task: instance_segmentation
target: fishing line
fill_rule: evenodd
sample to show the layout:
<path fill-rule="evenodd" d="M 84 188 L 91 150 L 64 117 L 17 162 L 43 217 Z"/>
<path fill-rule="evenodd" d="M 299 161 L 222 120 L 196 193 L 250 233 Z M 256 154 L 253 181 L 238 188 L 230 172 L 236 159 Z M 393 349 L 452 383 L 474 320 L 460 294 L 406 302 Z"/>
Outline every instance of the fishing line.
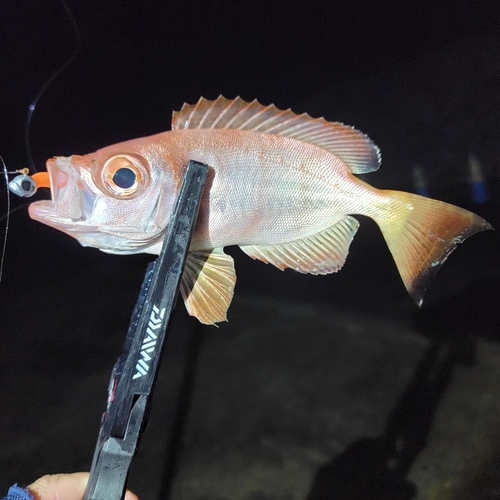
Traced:
<path fill-rule="evenodd" d="M 81 48 L 82 42 L 80 32 L 73 13 L 69 7 L 65 0 L 59 0 L 65 11 L 66 16 L 73 28 L 75 40 L 75 48 L 68 58 L 48 79 L 42 86 L 29 106 L 25 126 L 25 146 L 29 169 L 33 173 L 37 171 L 36 167 L 34 163 L 31 151 L 30 138 L 30 127 L 33 114 L 40 99 L 47 89 L 60 74 L 71 64 L 78 54 Z"/>
<path fill-rule="evenodd" d="M 10 206 L 10 193 L 8 184 L 9 184 L 7 167 L 2 157 L 0 155 L 0 159 L 2 164 L 3 172 L 5 180 L 5 184 L 7 193 L 7 212 L 5 216 L 6 221 L 5 226 L 5 230 L 4 237 L 1 254 L 0 263 L 0 283 L 1 283 L 3 272 L 3 266 L 6 252 L 7 238 L 10 220 L 11 207 Z"/>
<path fill-rule="evenodd" d="M 0 157 L 6 189 L 7 199 L 7 211 L 5 215 L 0 218 L 0 222 L 5 221 L 5 229 L 2 247 L 0 254 L 0 284 L 2 280 L 8 234 L 11 214 L 30 203 L 25 203 L 11 210 L 11 204 L 10 193 L 11 191 L 21 196 L 31 196 L 36 190 L 34 183 L 28 175 L 29 172 L 35 173 L 37 170 L 33 160 L 30 141 L 30 128 L 33 115 L 37 105 L 40 99 L 47 89 L 53 82 L 74 60 L 77 56 L 81 48 L 82 41 L 79 29 L 74 15 L 65 0 L 59 0 L 73 29 L 75 42 L 75 47 L 70 55 L 61 65 L 46 81 L 42 86 L 29 106 L 25 123 L 24 137 L 26 156 L 27 156 L 28 168 L 14 171 L 8 171 L 2 156 Z M 9 182 L 9 174 L 23 174 Z"/>
<path fill-rule="evenodd" d="M 19 205 L 15 207 L 16 208 L 11 209 L 10 213 L 11 215 L 15 213 L 19 210 L 30 205 L 32 203 L 30 202 L 26 202 Z M 5 214 L 0 217 L 0 223 L 7 219 L 7 214 Z"/>
<path fill-rule="evenodd" d="M 5 229 L 4 236 L 0 258 L 0 282 L 1 284 L 3 273 L 3 268 L 5 257 L 8 233 L 9 229 L 10 219 L 10 215 L 20 209 L 30 204 L 28 202 L 16 207 L 14 210 L 11 210 L 10 189 L 11 191 L 8 175 L 13 174 L 23 174 L 17 177 L 26 177 L 29 172 L 27 168 L 15 171 L 8 171 L 5 163 L 2 156 L 0 156 L 0 160 L 2 164 L 2 168 L 6 187 L 7 201 L 7 209 L 6 214 L 0 217 L 0 222 L 5 221 Z"/>

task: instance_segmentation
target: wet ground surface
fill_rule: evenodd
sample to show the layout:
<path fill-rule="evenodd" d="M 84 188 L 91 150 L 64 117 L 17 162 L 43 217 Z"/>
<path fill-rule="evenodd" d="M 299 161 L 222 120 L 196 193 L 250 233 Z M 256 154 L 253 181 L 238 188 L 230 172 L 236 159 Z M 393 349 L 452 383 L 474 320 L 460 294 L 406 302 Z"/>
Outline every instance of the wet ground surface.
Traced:
<path fill-rule="evenodd" d="M 151 417 L 131 472 L 129 485 L 144 499 L 232 500 L 297 499 L 497 499 L 500 494 L 500 406 L 500 347 L 498 341 L 499 241 L 496 233 L 482 233 L 462 245 L 438 274 L 421 312 L 417 310 L 403 288 L 375 227 L 364 221 L 345 268 L 336 276 L 312 277 L 275 270 L 234 251 L 239 279 L 228 322 L 219 328 L 203 327 L 187 316 L 181 303 L 176 309 L 153 402 Z M 25 231 L 14 236 L 21 244 L 9 252 L 1 293 L 2 343 L 1 361 L 0 490 L 15 482 L 26 483 L 47 472 L 89 470 L 111 369 L 118 356 L 147 259 L 109 256 L 81 247 L 63 235 L 55 235 L 50 251 L 39 251 L 37 260 L 29 259 L 30 245 L 50 229 L 26 221 Z M 495 223 L 494 210 L 482 213 Z"/>

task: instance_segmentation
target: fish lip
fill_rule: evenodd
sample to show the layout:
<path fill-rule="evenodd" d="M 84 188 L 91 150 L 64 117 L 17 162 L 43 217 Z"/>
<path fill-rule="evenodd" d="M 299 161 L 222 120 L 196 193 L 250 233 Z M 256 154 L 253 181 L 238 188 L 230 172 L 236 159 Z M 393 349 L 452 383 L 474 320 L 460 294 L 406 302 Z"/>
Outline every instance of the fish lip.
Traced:
<path fill-rule="evenodd" d="M 85 223 L 92 212 L 95 201 L 95 197 L 86 186 L 82 179 L 73 157 L 56 157 L 48 160 L 46 164 L 50 182 L 51 200 L 39 201 L 31 204 L 29 208 L 29 214 L 34 219 L 58 229 L 65 230 L 80 231 L 98 229 Z"/>
<path fill-rule="evenodd" d="M 98 231 L 98 227 L 94 226 L 81 224 L 77 221 L 70 218 L 61 216 L 57 211 L 54 202 L 50 200 L 42 200 L 29 204 L 28 211 L 31 218 L 62 231 L 74 233 L 79 232 Z"/>
<path fill-rule="evenodd" d="M 51 194 L 52 202 L 55 204 L 63 199 L 64 193 L 64 188 L 66 187 L 70 177 L 71 157 L 55 157 L 48 160 L 46 164 L 47 171 L 49 175 Z"/>

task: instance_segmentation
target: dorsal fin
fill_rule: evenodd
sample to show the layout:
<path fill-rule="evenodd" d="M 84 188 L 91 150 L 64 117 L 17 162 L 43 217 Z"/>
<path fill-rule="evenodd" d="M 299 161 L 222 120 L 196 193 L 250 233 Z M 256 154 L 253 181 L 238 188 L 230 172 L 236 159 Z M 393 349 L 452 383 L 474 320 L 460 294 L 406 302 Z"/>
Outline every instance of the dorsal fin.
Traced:
<path fill-rule="evenodd" d="M 361 174 L 377 170 L 381 161 L 381 157 L 379 149 L 367 136 L 351 127 L 337 122 L 329 122 L 322 118 L 312 118 L 306 113 L 298 115 L 289 110 L 280 110 L 273 105 L 263 106 L 257 100 L 247 102 L 238 97 L 232 101 L 221 96 L 213 101 L 202 98 L 194 105 L 184 104 L 181 110 L 173 113 L 172 122 L 172 130 L 202 129 L 236 129 L 284 136 L 310 143 L 325 149 L 342 159 L 351 169 L 354 174 Z"/>

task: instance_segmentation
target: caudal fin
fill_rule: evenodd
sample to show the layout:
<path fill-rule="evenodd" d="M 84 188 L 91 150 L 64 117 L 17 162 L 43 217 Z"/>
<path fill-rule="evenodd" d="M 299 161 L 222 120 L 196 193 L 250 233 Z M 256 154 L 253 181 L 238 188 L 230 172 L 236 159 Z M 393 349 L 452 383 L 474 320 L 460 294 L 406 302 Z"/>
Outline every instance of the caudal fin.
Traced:
<path fill-rule="evenodd" d="M 449 255 L 456 247 L 460 243 L 470 236 L 478 232 L 492 228 L 488 222 L 473 213 L 450 204 L 408 193 L 393 191 L 385 191 L 388 197 L 387 211 L 384 215 L 376 219 L 394 259 L 400 274 L 408 292 L 418 305 L 422 304 L 424 294 L 431 280 Z"/>

